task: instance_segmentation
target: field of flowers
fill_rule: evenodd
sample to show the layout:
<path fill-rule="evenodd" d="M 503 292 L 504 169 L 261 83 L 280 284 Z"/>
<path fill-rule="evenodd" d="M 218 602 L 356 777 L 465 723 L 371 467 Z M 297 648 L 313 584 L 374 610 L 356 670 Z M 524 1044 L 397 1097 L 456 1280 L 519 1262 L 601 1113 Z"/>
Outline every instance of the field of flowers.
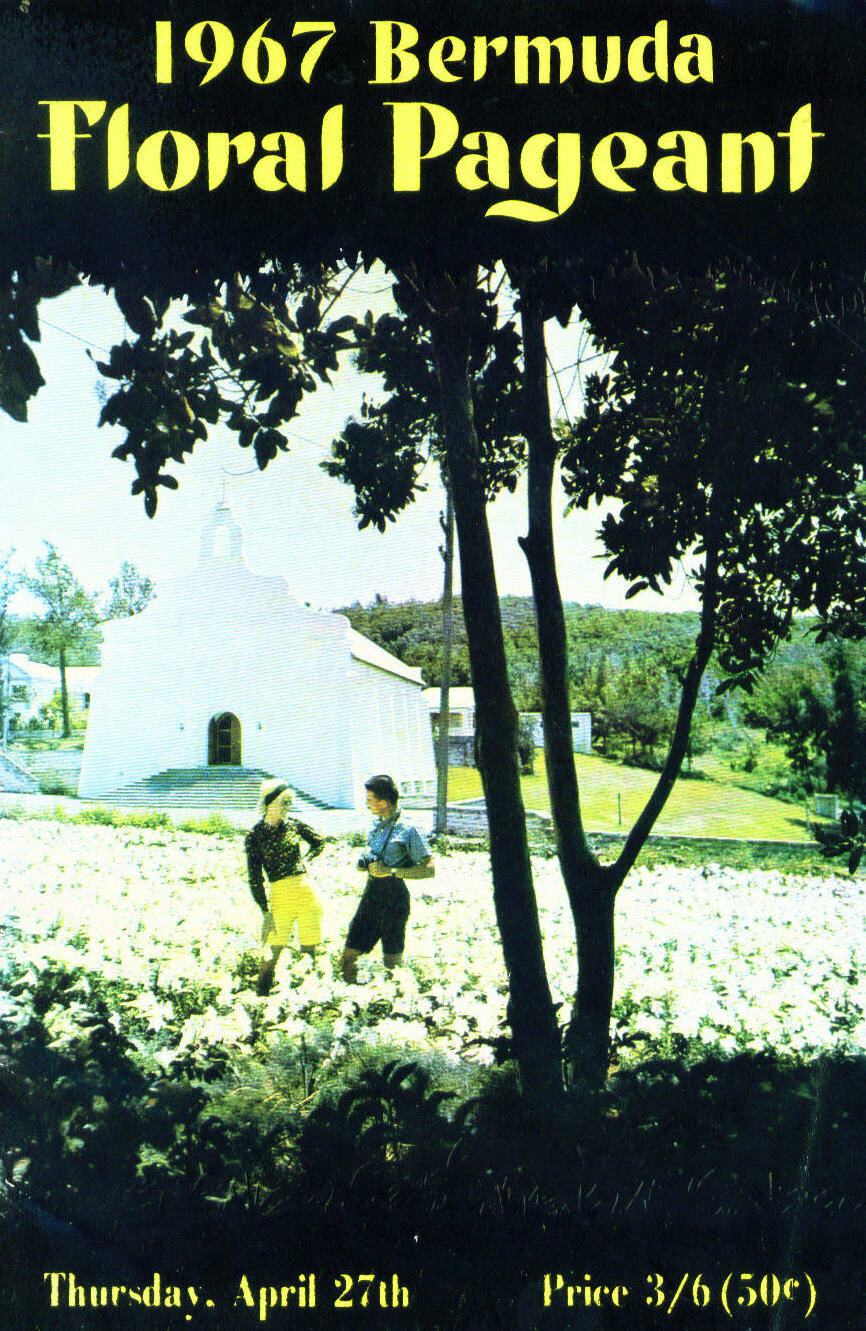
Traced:
<path fill-rule="evenodd" d="M 698 1272 L 718 1292 L 726 1271 L 809 1272 L 825 1309 L 821 1326 L 847 1326 L 866 1298 L 859 1252 L 866 1156 L 861 1124 L 866 1084 L 864 987 L 857 964 L 865 896 L 859 878 L 671 865 L 635 871 L 619 896 L 615 1035 L 620 1064 L 598 1104 L 575 1097 L 554 1141 L 527 1117 L 508 1072 L 488 1071 L 501 1035 L 506 993 L 486 854 L 456 849 L 437 855 L 437 877 L 414 884 L 406 964 L 389 978 L 376 955 L 363 962 L 358 986 L 342 983 L 335 962 L 362 883 L 351 841 L 331 841 L 313 866 L 325 911 L 326 946 L 314 960 L 284 954 L 271 996 L 256 997 L 259 915 L 247 889 L 241 835 L 8 817 L 0 819 L 0 1112 L 0 1269 L 17 1272 L 4 1304 L 7 1324 L 22 1328 L 106 1325 L 102 1306 L 87 1320 L 48 1320 L 44 1272 L 90 1272 L 80 1278 L 144 1289 L 155 1273 L 211 1295 L 210 1331 L 261 1324 L 237 1290 L 242 1269 L 264 1289 L 285 1282 L 287 1270 L 320 1270 L 322 1290 L 343 1271 L 393 1271 L 419 1295 L 398 1324 L 407 1331 L 468 1331 L 512 1325 L 511 1310 L 539 1300 L 543 1270 L 603 1271 L 637 1288 L 651 1272 Z M 570 916 L 554 860 L 538 857 L 534 865 L 551 986 L 565 1020 L 575 980 Z M 116 1325 L 151 1327 L 160 1324 L 128 1307 Z M 706 1331 L 730 1323 L 716 1306 L 700 1311 Z M 618 1331 L 658 1325 L 616 1316 Z M 372 1314 L 352 1326 L 381 1330 Z"/>
<path fill-rule="evenodd" d="M 0 938 L 0 1020 L 14 1023 L 37 1011 L 54 1049 L 72 1052 L 86 1029 L 94 996 L 108 1003 L 114 1030 L 131 1041 L 143 1068 L 170 1077 L 173 1065 L 214 1050 L 242 1053 L 288 1039 L 314 1041 L 320 1057 L 333 1061 L 360 1044 L 385 1044 L 489 1061 L 505 1007 L 505 978 L 494 920 L 489 868 L 485 853 L 459 850 L 438 857 L 436 879 L 414 884 L 406 965 L 389 978 L 374 955 L 361 966 L 361 985 L 343 984 L 334 964 L 361 885 L 356 849 L 344 841 L 331 842 L 314 864 L 315 880 L 325 911 L 325 947 L 315 960 L 284 954 L 273 993 L 265 1000 L 254 996 L 260 918 L 246 887 L 242 838 L 46 821 L 1 821 L 4 929 Z M 696 1040 L 724 1052 L 769 1048 L 802 1055 L 829 1048 L 855 1050 L 866 1046 L 866 982 L 858 968 L 865 895 L 860 879 L 668 866 L 634 871 L 619 897 L 616 1010 L 622 1032 L 641 1032 L 659 1049 L 674 1039 Z M 567 1009 L 575 981 L 572 924 L 554 860 L 539 859 L 534 867 L 553 997 Z"/>

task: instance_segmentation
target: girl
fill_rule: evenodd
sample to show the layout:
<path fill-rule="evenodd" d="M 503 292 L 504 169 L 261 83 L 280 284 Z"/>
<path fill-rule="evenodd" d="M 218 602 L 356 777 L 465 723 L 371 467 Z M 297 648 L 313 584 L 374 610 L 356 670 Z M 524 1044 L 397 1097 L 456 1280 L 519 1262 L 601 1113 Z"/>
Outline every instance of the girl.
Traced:
<path fill-rule="evenodd" d="M 301 952 L 313 955 L 321 939 L 321 906 L 306 876 L 302 842 L 308 847 L 308 858 L 312 858 L 324 848 L 324 839 L 303 822 L 287 817 L 293 794 L 284 780 L 271 779 L 262 782 L 259 810 L 262 816 L 245 837 L 245 844 L 250 891 L 263 916 L 261 939 L 263 948 L 269 943 L 271 956 L 262 955 L 257 987 L 259 996 L 269 992 L 278 959 L 285 946 L 290 942 L 294 925 L 297 920 Z M 270 891 L 266 893 L 263 874 L 267 875 Z"/>

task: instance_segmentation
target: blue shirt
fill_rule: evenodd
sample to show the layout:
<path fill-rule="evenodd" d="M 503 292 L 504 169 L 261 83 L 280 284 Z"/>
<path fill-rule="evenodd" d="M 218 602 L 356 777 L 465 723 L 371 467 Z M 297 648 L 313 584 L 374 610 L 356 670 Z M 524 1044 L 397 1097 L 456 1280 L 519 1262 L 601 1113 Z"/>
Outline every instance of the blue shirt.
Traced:
<path fill-rule="evenodd" d="M 371 853 L 389 868 L 403 868 L 416 865 L 431 857 L 431 851 L 424 837 L 415 826 L 403 821 L 399 809 L 392 817 L 375 823 L 368 834 L 368 844 Z"/>

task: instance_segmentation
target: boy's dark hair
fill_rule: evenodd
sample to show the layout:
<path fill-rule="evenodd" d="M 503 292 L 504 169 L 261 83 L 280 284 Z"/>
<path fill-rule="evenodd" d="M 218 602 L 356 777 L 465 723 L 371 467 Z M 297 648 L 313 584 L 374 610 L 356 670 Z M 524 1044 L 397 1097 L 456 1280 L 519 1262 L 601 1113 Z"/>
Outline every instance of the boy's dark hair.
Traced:
<path fill-rule="evenodd" d="M 386 774 L 379 774 L 370 777 L 365 783 L 365 789 L 371 792 L 377 799 L 386 800 L 391 804 L 396 806 L 399 801 L 399 790 L 392 777 Z"/>

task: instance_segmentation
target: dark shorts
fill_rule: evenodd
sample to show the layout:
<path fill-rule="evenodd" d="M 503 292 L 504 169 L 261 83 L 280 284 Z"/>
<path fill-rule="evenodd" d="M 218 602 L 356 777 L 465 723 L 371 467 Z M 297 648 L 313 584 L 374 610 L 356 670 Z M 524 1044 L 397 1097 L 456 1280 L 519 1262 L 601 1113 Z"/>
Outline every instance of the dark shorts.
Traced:
<path fill-rule="evenodd" d="M 377 878 L 369 876 L 356 912 L 350 924 L 345 946 L 361 953 L 369 953 L 381 939 L 383 953 L 388 956 L 399 956 L 404 950 L 406 925 L 410 912 L 410 898 L 408 889 L 402 880 L 395 877 Z"/>

